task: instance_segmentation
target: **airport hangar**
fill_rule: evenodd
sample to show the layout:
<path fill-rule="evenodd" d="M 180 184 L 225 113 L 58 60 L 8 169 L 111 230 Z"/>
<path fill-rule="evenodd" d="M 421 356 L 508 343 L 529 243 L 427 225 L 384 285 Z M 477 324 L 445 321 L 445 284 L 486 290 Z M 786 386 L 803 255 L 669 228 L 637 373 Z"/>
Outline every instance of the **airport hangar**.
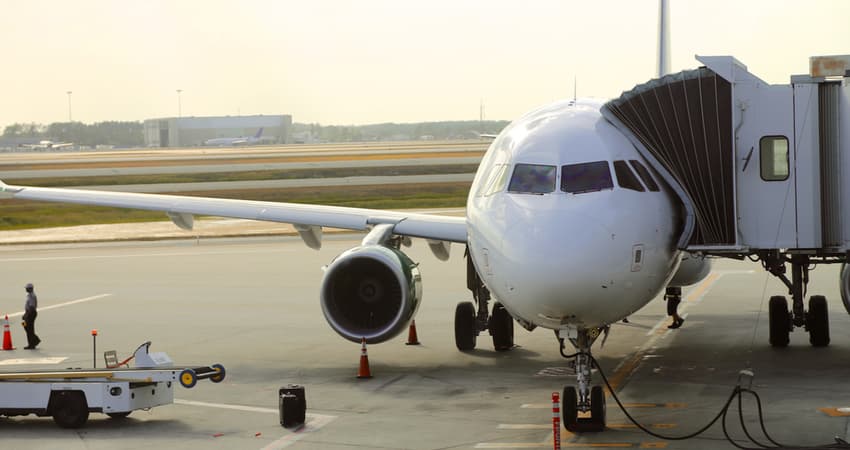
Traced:
<path fill-rule="evenodd" d="M 291 142 L 292 126 L 292 115 L 253 115 L 247 116 L 178 117 L 146 119 L 143 124 L 145 147 L 183 147 L 202 146 L 205 140 L 216 138 L 231 137 L 254 136 L 260 128 L 263 128 L 263 143 L 286 144 Z"/>

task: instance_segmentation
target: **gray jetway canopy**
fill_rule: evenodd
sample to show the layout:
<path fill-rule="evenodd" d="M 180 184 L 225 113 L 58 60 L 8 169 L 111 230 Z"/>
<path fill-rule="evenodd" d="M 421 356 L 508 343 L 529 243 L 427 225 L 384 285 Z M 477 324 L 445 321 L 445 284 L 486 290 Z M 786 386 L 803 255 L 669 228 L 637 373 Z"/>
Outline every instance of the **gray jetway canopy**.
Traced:
<path fill-rule="evenodd" d="M 735 241 L 734 182 L 732 129 L 731 84 L 711 70 L 705 67 L 659 78 L 638 86 L 606 104 L 605 108 L 627 127 L 684 192 L 688 216 L 695 218 L 688 243 L 700 245 L 733 245 Z"/>
<path fill-rule="evenodd" d="M 820 254 L 842 254 L 850 250 L 850 76 L 850 57 L 815 57 L 811 75 L 792 76 L 790 85 L 770 85 L 748 72 L 745 65 L 729 57 L 696 57 L 705 67 L 673 74 L 641 84 L 604 105 L 601 113 L 623 132 L 682 200 L 684 227 L 678 243 L 679 248 L 693 251 L 746 254 L 761 250 L 780 249 L 814 251 Z M 825 65 L 831 67 L 840 63 L 844 69 L 834 73 L 824 74 L 814 69 Z"/>

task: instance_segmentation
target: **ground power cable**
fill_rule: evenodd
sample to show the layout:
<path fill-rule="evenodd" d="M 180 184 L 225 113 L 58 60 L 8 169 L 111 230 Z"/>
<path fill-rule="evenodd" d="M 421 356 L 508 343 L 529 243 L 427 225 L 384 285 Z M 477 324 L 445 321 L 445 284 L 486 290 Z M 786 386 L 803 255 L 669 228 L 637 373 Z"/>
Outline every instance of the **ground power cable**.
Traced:
<path fill-rule="evenodd" d="M 835 442 L 827 444 L 810 446 L 792 446 L 781 444 L 770 436 L 765 425 L 762 403 L 758 394 L 749 387 L 742 387 L 742 378 L 746 377 L 750 379 L 750 386 L 753 375 L 751 371 L 742 371 L 737 384 L 717 414 L 707 424 L 696 431 L 682 436 L 671 436 L 658 433 L 651 430 L 636 420 L 628 411 L 620 400 L 601 367 L 595 358 L 588 354 L 592 363 L 602 378 L 610 394 L 629 421 L 646 434 L 663 440 L 680 441 L 694 438 L 706 432 L 720 420 L 725 439 L 734 446 L 743 450 L 763 450 L 767 449 L 784 450 L 850 450 L 850 444 L 842 439 L 835 436 Z M 743 411 L 743 397 L 746 393 L 752 397 L 756 404 L 759 426 L 763 435 L 770 442 L 770 446 L 760 442 L 753 437 L 745 423 Z M 743 445 L 730 435 L 727 423 L 730 407 L 736 398 L 739 423 L 744 433 L 749 440 L 748 445 Z M 561 354 L 566 358 L 575 358 L 579 353 L 565 355 L 562 348 Z"/>

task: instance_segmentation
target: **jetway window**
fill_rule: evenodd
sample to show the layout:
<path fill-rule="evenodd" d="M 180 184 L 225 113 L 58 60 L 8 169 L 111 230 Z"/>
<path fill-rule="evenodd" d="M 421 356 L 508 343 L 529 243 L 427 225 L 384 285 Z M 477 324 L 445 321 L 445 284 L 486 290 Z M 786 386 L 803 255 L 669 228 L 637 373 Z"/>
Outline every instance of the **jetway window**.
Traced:
<path fill-rule="evenodd" d="M 653 192 L 657 192 L 660 190 L 658 185 L 650 174 L 647 168 L 637 160 L 630 160 L 629 162 L 638 174 L 641 179 L 649 190 Z"/>
<path fill-rule="evenodd" d="M 789 176 L 789 162 L 788 141 L 786 137 L 782 136 L 767 136 L 760 139 L 760 154 L 761 176 L 764 181 L 781 181 L 786 180 Z"/>
<path fill-rule="evenodd" d="M 517 164 L 514 169 L 513 175 L 510 182 L 508 192 L 521 193 L 542 194 L 554 192 L 557 172 L 556 166 L 529 164 Z"/>
<path fill-rule="evenodd" d="M 607 161 L 597 161 L 595 162 L 567 165 L 562 167 L 561 184 L 561 190 L 565 192 L 576 194 L 598 191 L 608 189 L 613 189 L 613 183 L 609 166 Z"/>
<path fill-rule="evenodd" d="M 614 161 L 614 168 L 619 186 L 625 189 L 633 190 L 641 192 L 646 191 L 636 176 L 624 161 Z"/>

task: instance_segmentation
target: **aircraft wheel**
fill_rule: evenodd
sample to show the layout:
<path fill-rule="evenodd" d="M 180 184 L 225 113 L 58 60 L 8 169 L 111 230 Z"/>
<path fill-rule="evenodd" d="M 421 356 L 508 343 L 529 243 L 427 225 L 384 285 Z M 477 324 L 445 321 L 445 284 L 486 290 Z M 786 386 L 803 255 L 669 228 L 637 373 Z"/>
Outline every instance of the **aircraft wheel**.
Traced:
<path fill-rule="evenodd" d="M 830 341 L 827 302 L 825 297 L 821 295 L 812 295 L 809 300 L 809 310 L 806 316 L 806 321 L 809 334 L 810 344 L 815 347 L 824 347 L 829 345 Z"/>
<path fill-rule="evenodd" d="M 606 400 L 603 388 L 598 385 L 591 388 L 591 416 L 595 430 L 596 431 L 604 431 L 606 424 Z"/>
<path fill-rule="evenodd" d="M 501 303 L 495 303 L 493 309 L 492 315 L 489 322 L 490 335 L 492 335 L 494 348 L 497 351 L 505 351 L 511 349 L 514 345 L 514 328 L 513 319 Z"/>
<path fill-rule="evenodd" d="M 561 420 L 565 429 L 572 432 L 576 432 L 578 427 L 578 398 L 576 388 L 572 386 L 565 386 L 562 393 L 561 416 Z"/>
<path fill-rule="evenodd" d="M 56 391 L 51 399 L 50 411 L 56 424 L 64 428 L 80 428 L 86 423 L 89 416 L 88 407 L 84 393 L 80 391 Z"/>
<path fill-rule="evenodd" d="M 474 305 L 470 302 L 459 302 L 456 307 L 454 323 L 455 327 L 455 339 L 458 350 L 463 351 L 469 351 L 474 349 L 476 344 L 477 332 L 476 315 Z"/>
<path fill-rule="evenodd" d="M 771 346 L 780 348 L 787 347 L 789 343 L 790 323 L 790 315 L 788 310 L 787 299 L 783 296 L 771 296 L 769 303 L 769 341 Z"/>

